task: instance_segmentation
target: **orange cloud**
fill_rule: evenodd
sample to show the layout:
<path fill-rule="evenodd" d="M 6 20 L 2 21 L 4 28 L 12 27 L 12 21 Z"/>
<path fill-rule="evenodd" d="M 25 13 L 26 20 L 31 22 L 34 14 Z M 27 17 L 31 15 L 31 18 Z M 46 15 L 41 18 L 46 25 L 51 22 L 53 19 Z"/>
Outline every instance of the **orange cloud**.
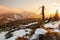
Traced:
<path fill-rule="evenodd" d="M 3 13 L 9 12 L 20 13 L 21 12 L 26 10 L 14 8 L 10 8 L 5 6 L 0 5 L 0 14 Z"/>
<path fill-rule="evenodd" d="M 58 4 L 60 4 L 60 2 L 55 2 Z"/>

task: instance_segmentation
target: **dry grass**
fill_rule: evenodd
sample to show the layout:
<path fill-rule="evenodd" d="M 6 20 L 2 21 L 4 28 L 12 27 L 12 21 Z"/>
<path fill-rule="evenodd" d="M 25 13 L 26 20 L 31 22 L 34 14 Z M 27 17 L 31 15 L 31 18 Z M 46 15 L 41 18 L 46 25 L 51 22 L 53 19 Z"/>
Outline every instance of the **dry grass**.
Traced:
<path fill-rule="evenodd" d="M 28 38 L 21 37 L 17 37 L 17 39 L 15 40 L 28 40 Z"/>

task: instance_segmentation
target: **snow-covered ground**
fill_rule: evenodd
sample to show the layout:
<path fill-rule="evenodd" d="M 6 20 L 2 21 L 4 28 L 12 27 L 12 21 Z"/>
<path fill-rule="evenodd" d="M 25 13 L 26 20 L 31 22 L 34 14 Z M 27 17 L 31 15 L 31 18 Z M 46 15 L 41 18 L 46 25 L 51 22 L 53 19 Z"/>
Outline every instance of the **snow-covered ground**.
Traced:
<path fill-rule="evenodd" d="M 54 28 L 49 31 L 53 32 L 60 32 L 59 28 L 60 22 L 60 21 L 56 21 L 52 22 L 52 21 L 44 25 L 44 28 Z"/>
<path fill-rule="evenodd" d="M 60 21 L 53 21 L 55 22 L 50 22 L 44 25 L 44 28 L 56 28 L 54 29 L 59 28 Z"/>
<path fill-rule="evenodd" d="M 1 32 L 0 35 L 0 40 L 6 40 L 4 35 L 8 32 Z"/>
<path fill-rule="evenodd" d="M 0 35 L 0 40 L 14 40 L 18 37 L 22 37 L 27 34 L 30 34 L 31 29 L 22 29 L 18 30 L 14 32 L 13 31 L 13 36 L 11 38 L 5 39 L 5 34 L 8 32 L 1 32 Z M 26 31 L 27 31 L 27 32 L 26 33 Z"/>
<path fill-rule="evenodd" d="M 22 37 L 27 34 L 30 34 L 31 30 L 32 29 L 21 29 L 19 30 L 18 30 L 14 32 L 13 31 L 13 36 L 11 38 L 5 39 L 5 34 L 8 32 L 1 32 L 0 35 L 0 40 L 14 40 L 18 37 Z M 45 34 L 47 31 L 45 29 L 39 28 L 37 30 L 36 28 L 35 34 L 29 39 L 31 40 L 35 38 L 36 36 L 36 39 L 38 35 L 41 34 Z M 26 33 L 26 31 L 27 31 L 27 32 Z"/>
<path fill-rule="evenodd" d="M 13 34 L 13 36 L 7 39 L 4 38 L 7 36 L 5 36 L 7 32 L 1 32 L 0 35 L 0 40 L 14 40 L 18 37 L 22 37 L 26 35 L 27 34 L 31 34 L 29 33 L 33 30 L 31 29 L 22 29 L 12 32 Z M 50 22 L 44 25 L 44 28 L 54 28 L 50 31 L 53 32 L 59 32 L 60 34 L 60 30 L 58 29 L 59 27 L 60 21 L 56 21 L 54 22 Z M 38 39 L 38 37 L 41 33 L 41 35 L 45 35 L 48 31 L 42 28 L 37 28 L 35 31 L 35 32 L 32 36 L 31 38 L 27 37 L 31 40 L 33 40 L 34 38 L 34 40 Z M 33 24 L 31 23 L 32 24 L 27 24 L 29 25 Z M 36 23 L 37 25 L 37 22 Z"/>

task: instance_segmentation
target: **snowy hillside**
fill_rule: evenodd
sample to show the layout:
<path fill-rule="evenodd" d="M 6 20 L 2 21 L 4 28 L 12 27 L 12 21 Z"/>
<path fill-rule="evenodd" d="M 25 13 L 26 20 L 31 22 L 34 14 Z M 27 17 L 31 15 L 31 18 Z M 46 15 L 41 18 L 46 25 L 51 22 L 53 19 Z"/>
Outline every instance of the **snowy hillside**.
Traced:
<path fill-rule="evenodd" d="M 8 38 L 7 39 L 5 35 L 7 34 L 8 35 L 7 33 L 9 32 L 1 32 L 0 35 L 0 40 L 16 40 L 18 36 L 19 37 L 24 37 L 29 39 L 30 40 L 38 40 L 41 35 L 42 36 L 44 36 L 47 32 L 48 34 L 48 30 L 41 28 L 37 28 L 34 33 L 34 35 L 33 33 L 31 37 L 31 35 L 32 29 L 31 29 L 25 28 L 27 29 L 21 29 L 11 32 L 12 34 L 12 36 Z M 49 31 L 54 32 L 60 33 L 60 30 L 58 29 L 60 22 L 60 21 L 56 21 L 54 22 L 50 22 L 44 25 L 45 28 L 51 28 L 49 27 L 54 28 Z M 29 23 L 32 25 L 34 23 Z M 26 36 L 26 34 L 27 34 L 27 35 Z M 39 36 L 39 35 L 40 35 L 40 36 Z"/>

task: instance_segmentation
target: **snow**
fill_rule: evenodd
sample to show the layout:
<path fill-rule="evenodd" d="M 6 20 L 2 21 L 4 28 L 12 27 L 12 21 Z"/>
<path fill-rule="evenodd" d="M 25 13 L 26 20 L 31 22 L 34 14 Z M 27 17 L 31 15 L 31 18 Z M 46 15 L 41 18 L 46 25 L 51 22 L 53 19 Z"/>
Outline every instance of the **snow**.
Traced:
<path fill-rule="evenodd" d="M 37 40 L 38 39 L 38 35 L 34 34 L 33 35 L 30 39 L 31 40 Z"/>
<path fill-rule="evenodd" d="M 13 35 L 11 38 L 5 39 L 5 34 L 8 32 L 1 32 L 0 35 L 0 40 L 14 40 L 18 37 L 23 37 L 25 35 L 27 34 L 25 33 L 30 34 L 29 32 L 31 32 L 31 29 L 21 29 L 19 30 L 18 30 L 14 32 L 13 33 L 12 31 Z M 46 30 L 41 28 L 37 28 L 35 32 L 35 35 L 34 33 L 30 39 L 31 40 L 35 40 L 36 39 L 37 40 L 38 39 L 40 34 L 43 35 L 47 33 L 47 31 Z M 56 29 L 54 29 L 50 31 L 54 32 L 60 32 L 60 30 Z M 27 38 L 29 38 L 28 35 Z"/>
<path fill-rule="evenodd" d="M 58 28 L 60 23 L 60 21 L 56 21 L 54 22 L 50 22 L 44 25 L 44 28 Z"/>
<path fill-rule="evenodd" d="M 6 18 L 7 21 L 14 21 L 16 19 L 10 18 Z"/>
<path fill-rule="evenodd" d="M 22 36 L 26 34 L 25 30 L 19 30 L 14 32 L 13 31 L 14 36 L 17 36 L 24 37 Z"/>
<path fill-rule="evenodd" d="M 37 28 L 35 32 L 35 34 L 33 34 L 33 36 L 29 39 L 32 40 L 38 40 L 40 34 L 43 35 L 44 35 L 48 32 L 46 30 L 41 28 Z"/>
<path fill-rule="evenodd" d="M 11 38 L 5 39 L 5 36 L 6 32 L 1 32 L 0 35 L 0 40 L 14 40 L 18 37 L 22 37 L 27 34 L 30 34 L 31 29 L 22 29 L 18 30 L 14 32 L 13 31 L 13 36 Z M 40 34 L 45 34 L 47 31 L 41 28 L 37 28 L 34 35 L 30 38 L 32 39 L 35 38 L 39 38 L 37 36 Z M 27 31 L 27 32 L 26 33 L 26 31 Z M 27 38 L 28 38 L 28 37 L 27 36 Z"/>
<path fill-rule="evenodd" d="M 30 32 L 32 30 L 30 29 L 26 28 L 28 29 L 24 29 Z"/>
<path fill-rule="evenodd" d="M 13 32 L 13 37 L 12 37 L 6 40 L 14 40 L 18 37 L 22 37 L 27 34 L 29 34 L 30 28 L 29 30 L 27 29 L 23 30 L 25 29 L 23 29 Z M 28 32 L 25 32 L 25 30 L 28 30 Z"/>
<path fill-rule="evenodd" d="M 36 24 L 38 24 L 38 22 L 32 22 L 34 23 L 30 23 L 26 25 L 21 25 L 22 27 L 29 26 Z"/>
<path fill-rule="evenodd" d="M 14 32 L 13 31 L 13 36 L 11 38 L 7 39 L 5 39 L 5 34 L 8 32 L 1 32 L 0 35 L 0 40 L 14 40 L 18 37 L 22 37 L 27 34 L 30 34 L 28 33 L 32 30 L 30 29 L 21 29 L 19 30 L 18 30 Z M 25 31 L 28 30 L 27 32 Z"/>
<path fill-rule="evenodd" d="M 0 35 L 0 40 L 5 40 L 5 36 L 4 35 L 8 32 L 1 32 Z"/>
<path fill-rule="evenodd" d="M 39 28 L 37 30 L 36 28 L 35 34 L 44 34 L 48 32 L 44 29 L 40 28 Z"/>
<path fill-rule="evenodd" d="M 60 30 L 56 29 L 53 29 L 52 32 L 58 32 L 59 34 Z"/>
<path fill-rule="evenodd" d="M 60 22 L 60 21 L 53 21 L 55 22 L 50 22 L 44 25 L 44 28 L 54 28 L 49 31 L 53 32 L 60 32 L 59 28 L 58 30 Z"/>
<path fill-rule="evenodd" d="M 38 24 L 38 22 L 34 22 L 27 25 L 31 26 L 30 25 Z"/>
<path fill-rule="evenodd" d="M 21 28 L 25 28 L 32 25 L 38 24 L 38 22 L 32 22 L 34 23 L 30 23 L 26 25 L 20 25 Z"/>
<path fill-rule="evenodd" d="M 18 37 L 22 37 L 26 34 L 25 30 L 19 30 L 14 32 L 13 33 L 13 37 L 12 37 L 6 40 L 14 40 Z"/>

